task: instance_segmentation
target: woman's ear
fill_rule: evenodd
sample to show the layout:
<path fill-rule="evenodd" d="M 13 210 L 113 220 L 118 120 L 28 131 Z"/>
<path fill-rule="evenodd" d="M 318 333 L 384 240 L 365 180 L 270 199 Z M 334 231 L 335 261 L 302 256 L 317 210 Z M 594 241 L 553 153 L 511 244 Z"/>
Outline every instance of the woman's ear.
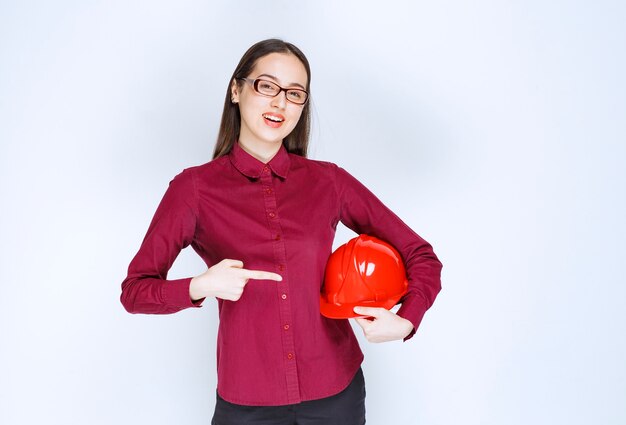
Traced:
<path fill-rule="evenodd" d="M 238 85 L 237 84 L 236 79 L 234 79 L 232 80 L 231 89 L 231 103 L 238 103 L 239 101 Z"/>

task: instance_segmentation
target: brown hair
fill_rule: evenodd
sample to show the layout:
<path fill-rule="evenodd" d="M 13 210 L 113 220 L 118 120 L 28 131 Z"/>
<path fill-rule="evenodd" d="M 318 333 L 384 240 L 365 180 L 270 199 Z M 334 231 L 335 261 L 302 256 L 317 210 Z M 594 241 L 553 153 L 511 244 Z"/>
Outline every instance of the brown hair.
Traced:
<path fill-rule="evenodd" d="M 306 89 L 309 93 L 311 76 L 309 63 L 302 51 L 292 44 L 279 39 L 268 39 L 256 43 L 248 49 L 239 62 L 229 82 L 225 98 L 219 133 L 213 155 L 213 159 L 220 157 L 229 153 L 234 143 L 239 138 L 241 118 L 238 105 L 231 102 L 231 86 L 234 80 L 240 88 L 243 82 L 237 78 L 247 78 L 259 59 L 271 53 L 286 53 L 295 55 L 303 64 L 307 73 Z M 308 148 L 310 128 L 310 99 L 303 108 L 301 116 L 297 124 L 290 134 L 282 141 L 288 152 L 306 157 Z"/>

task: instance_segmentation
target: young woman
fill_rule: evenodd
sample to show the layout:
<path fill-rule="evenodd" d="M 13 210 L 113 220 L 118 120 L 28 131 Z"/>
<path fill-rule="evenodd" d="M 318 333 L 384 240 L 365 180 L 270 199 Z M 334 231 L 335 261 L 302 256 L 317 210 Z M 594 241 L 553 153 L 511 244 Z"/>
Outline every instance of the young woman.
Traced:
<path fill-rule="evenodd" d="M 365 421 L 365 385 L 360 367 L 363 357 L 348 320 L 327 319 L 320 314 L 319 299 L 326 261 L 330 255 L 336 227 L 339 221 L 356 232 L 372 235 L 391 243 L 403 256 L 410 285 L 397 314 L 380 308 L 355 308 L 355 312 L 371 319 L 356 318 L 368 341 L 380 342 L 411 338 L 439 291 L 441 266 L 430 245 L 415 233 L 356 179 L 333 163 L 306 159 L 310 119 L 310 66 L 304 54 L 294 45 L 275 39 L 258 42 L 245 53 L 230 79 L 213 161 L 185 169 L 171 181 L 122 284 L 121 302 L 130 313 L 169 314 L 191 307 L 200 307 L 206 297 L 217 297 L 219 312 L 217 351 L 217 401 L 212 424 L 323 424 L 362 425 Z M 199 276 L 167 281 L 167 274 L 179 252 L 190 244 L 209 269 Z"/>

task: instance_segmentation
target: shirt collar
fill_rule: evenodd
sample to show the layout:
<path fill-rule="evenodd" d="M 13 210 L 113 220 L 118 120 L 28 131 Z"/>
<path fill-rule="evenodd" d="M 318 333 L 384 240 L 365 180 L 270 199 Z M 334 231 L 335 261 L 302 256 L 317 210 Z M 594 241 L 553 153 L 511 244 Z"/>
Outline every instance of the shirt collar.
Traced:
<path fill-rule="evenodd" d="M 290 166 L 290 157 L 282 142 L 279 150 L 270 161 L 266 164 L 254 157 L 247 152 L 240 146 L 237 140 L 233 145 L 229 155 L 228 155 L 233 165 L 243 174 L 250 178 L 259 178 L 265 166 L 267 165 L 274 174 L 285 180 Z"/>

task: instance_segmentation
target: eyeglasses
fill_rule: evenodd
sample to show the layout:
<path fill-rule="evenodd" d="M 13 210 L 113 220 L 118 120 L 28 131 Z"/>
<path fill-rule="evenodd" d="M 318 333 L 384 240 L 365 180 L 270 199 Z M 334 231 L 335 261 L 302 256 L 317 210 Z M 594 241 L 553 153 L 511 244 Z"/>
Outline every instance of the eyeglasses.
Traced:
<path fill-rule="evenodd" d="M 286 95 L 286 99 L 290 102 L 299 105 L 304 105 L 308 99 L 308 94 L 305 90 L 292 88 L 284 88 L 271 81 L 262 79 L 240 78 L 236 78 L 245 81 L 251 84 L 256 92 L 264 96 L 273 97 L 277 96 L 282 91 L 284 91 Z"/>

